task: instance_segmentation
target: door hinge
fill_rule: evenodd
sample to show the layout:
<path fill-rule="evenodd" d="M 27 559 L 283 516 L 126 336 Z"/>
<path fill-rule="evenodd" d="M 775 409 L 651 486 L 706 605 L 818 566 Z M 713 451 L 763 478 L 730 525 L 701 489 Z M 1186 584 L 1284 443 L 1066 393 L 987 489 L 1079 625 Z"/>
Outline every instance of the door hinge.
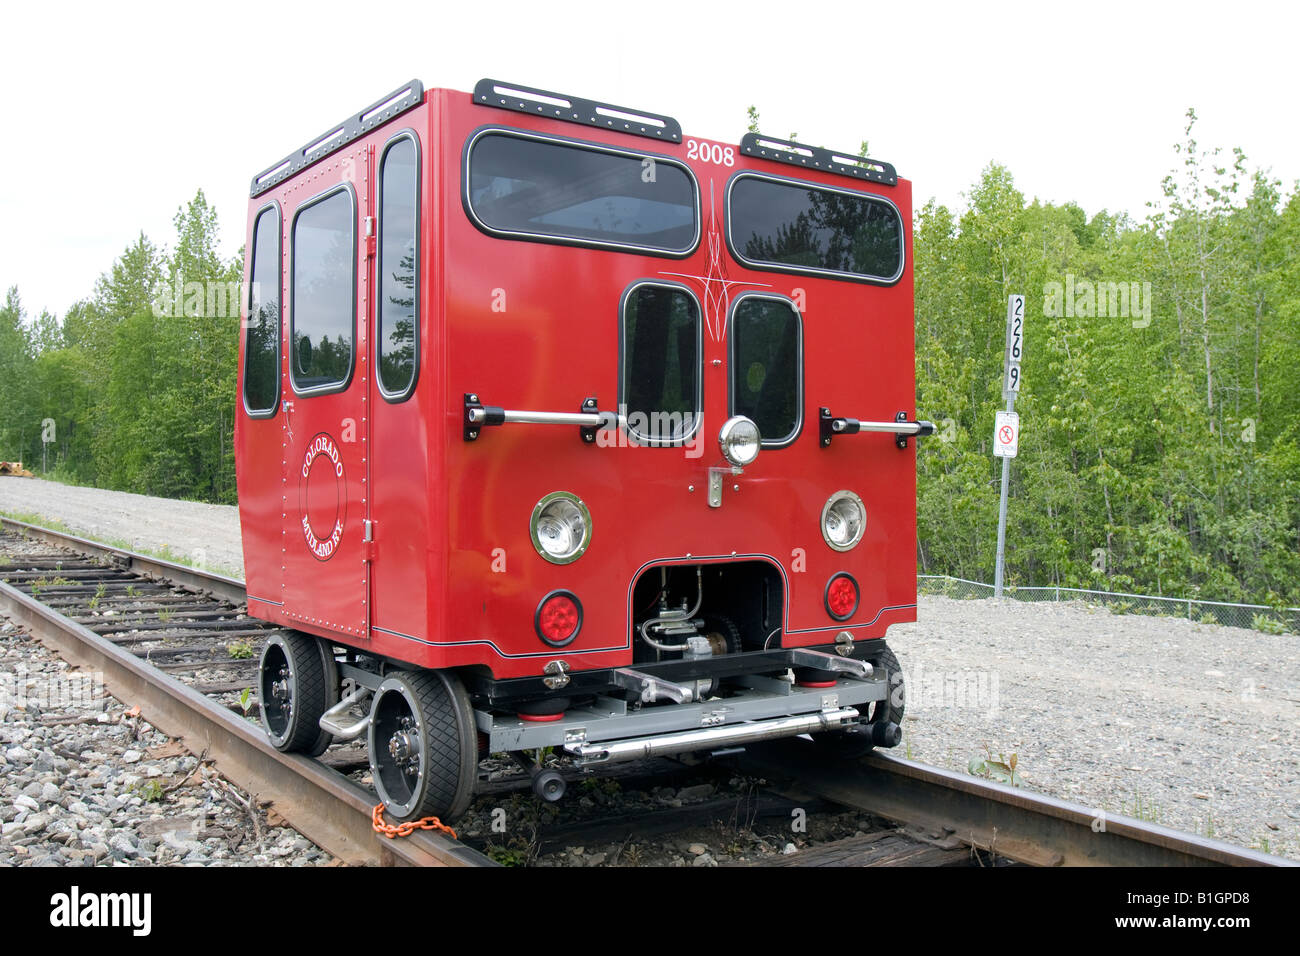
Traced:
<path fill-rule="evenodd" d="M 367 258 L 375 258 L 377 246 L 376 227 L 376 220 L 374 216 L 366 216 L 364 219 L 364 233 L 366 254 Z"/>
<path fill-rule="evenodd" d="M 371 520 L 367 519 L 363 521 L 363 539 L 365 556 L 365 560 L 370 561 L 374 560 L 376 556 L 375 551 L 376 547 L 375 538 L 375 522 Z"/>

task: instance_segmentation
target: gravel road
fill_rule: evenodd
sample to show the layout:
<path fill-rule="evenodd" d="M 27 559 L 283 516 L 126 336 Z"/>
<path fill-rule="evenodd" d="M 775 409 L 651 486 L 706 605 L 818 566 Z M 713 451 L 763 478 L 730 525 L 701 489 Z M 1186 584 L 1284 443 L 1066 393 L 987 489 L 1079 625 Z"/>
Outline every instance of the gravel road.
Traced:
<path fill-rule="evenodd" d="M 1106 609 L 1074 603 L 1050 604 L 921 597 L 918 623 L 892 628 L 889 639 L 904 666 L 907 701 L 904 735 L 911 758 L 964 772 L 972 759 L 1015 755 L 1024 786 L 1110 813 L 1118 813 L 1300 859 L 1300 761 L 1296 731 L 1300 710 L 1300 638 L 1165 618 L 1113 614 Z"/>
<path fill-rule="evenodd" d="M 0 478 L 0 513 L 11 515 L 39 515 L 62 523 L 75 534 L 135 550 L 144 550 L 243 579 L 243 557 L 237 507 L 158 498 L 135 494 L 69 485 L 39 479 L 4 476 Z"/>
<path fill-rule="evenodd" d="M 1124 814 L 1300 859 L 1300 752 L 1297 748 L 1300 689 L 1300 638 L 1191 622 L 1183 619 L 1122 615 L 1080 604 L 1030 604 L 922 596 L 918 623 L 893 627 L 888 638 L 904 666 L 907 692 L 904 756 L 965 772 L 972 760 L 1015 754 L 1021 786 L 1069 799 L 1110 814 Z M 188 556 L 203 547 L 207 564 L 242 577 L 242 555 L 236 509 L 59 485 L 34 479 L 0 478 L 0 511 L 42 514 L 93 537 L 105 537 Z"/>

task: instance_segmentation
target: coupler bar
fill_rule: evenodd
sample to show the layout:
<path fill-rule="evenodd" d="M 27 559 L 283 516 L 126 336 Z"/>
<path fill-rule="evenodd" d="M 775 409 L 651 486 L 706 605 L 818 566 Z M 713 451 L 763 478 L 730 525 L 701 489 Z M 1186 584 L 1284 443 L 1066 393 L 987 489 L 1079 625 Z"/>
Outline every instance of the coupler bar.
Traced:
<path fill-rule="evenodd" d="M 813 732 L 836 730 L 860 717 L 856 708 L 846 707 L 823 712 L 623 740 L 591 743 L 581 741 L 564 745 L 565 751 L 572 755 L 576 765 L 620 762 L 733 745 L 741 745 Z"/>

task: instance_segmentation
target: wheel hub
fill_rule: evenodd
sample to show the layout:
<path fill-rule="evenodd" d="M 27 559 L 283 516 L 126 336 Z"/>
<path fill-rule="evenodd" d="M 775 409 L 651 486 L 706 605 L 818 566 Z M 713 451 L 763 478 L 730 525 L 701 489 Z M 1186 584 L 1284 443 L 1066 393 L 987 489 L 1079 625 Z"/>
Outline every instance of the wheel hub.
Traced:
<path fill-rule="evenodd" d="M 290 674 L 287 668 L 281 668 L 277 675 L 278 679 L 273 682 L 271 686 L 272 695 L 278 699 L 286 701 L 290 698 L 289 682 Z"/>
<path fill-rule="evenodd" d="M 418 744 L 418 733 L 411 718 L 406 716 L 400 720 L 400 729 L 391 736 L 388 745 L 388 751 L 395 764 L 409 776 L 416 776 L 419 771 Z"/>

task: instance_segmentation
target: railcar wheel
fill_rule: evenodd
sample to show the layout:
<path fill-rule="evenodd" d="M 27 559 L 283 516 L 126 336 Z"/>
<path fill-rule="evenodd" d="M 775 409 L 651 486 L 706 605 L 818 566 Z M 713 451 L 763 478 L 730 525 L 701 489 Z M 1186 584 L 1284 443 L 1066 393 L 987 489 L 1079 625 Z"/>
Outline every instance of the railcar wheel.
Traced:
<path fill-rule="evenodd" d="M 329 644 L 317 638 L 297 633 L 277 633 L 269 637 L 262 651 L 259 670 L 259 704 L 262 722 L 272 743 L 278 750 L 318 756 L 330 745 L 333 737 L 319 726 L 319 719 L 338 698 L 338 673 Z"/>
<path fill-rule="evenodd" d="M 371 777 L 390 821 L 402 823 L 433 815 L 447 823 L 464 813 L 472 799 L 477 771 L 478 740 L 473 712 L 467 693 L 458 677 L 438 671 L 414 672 L 397 671 L 389 674 L 374 693 L 368 737 Z"/>
<path fill-rule="evenodd" d="M 901 666 L 895 654 L 884 645 L 875 659 L 875 667 L 886 672 L 888 683 L 888 695 L 885 700 L 874 702 L 866 715 L 868 724 L 891 722 L 901 727 L 905 709 L 905 690 Z M 840 731 L 811 734 L 818 746 L 830 755 L 843 759 L 855 759 L 867 755 L 874 747 L 871 733 L 864 727 L 854 734 Z"/>

